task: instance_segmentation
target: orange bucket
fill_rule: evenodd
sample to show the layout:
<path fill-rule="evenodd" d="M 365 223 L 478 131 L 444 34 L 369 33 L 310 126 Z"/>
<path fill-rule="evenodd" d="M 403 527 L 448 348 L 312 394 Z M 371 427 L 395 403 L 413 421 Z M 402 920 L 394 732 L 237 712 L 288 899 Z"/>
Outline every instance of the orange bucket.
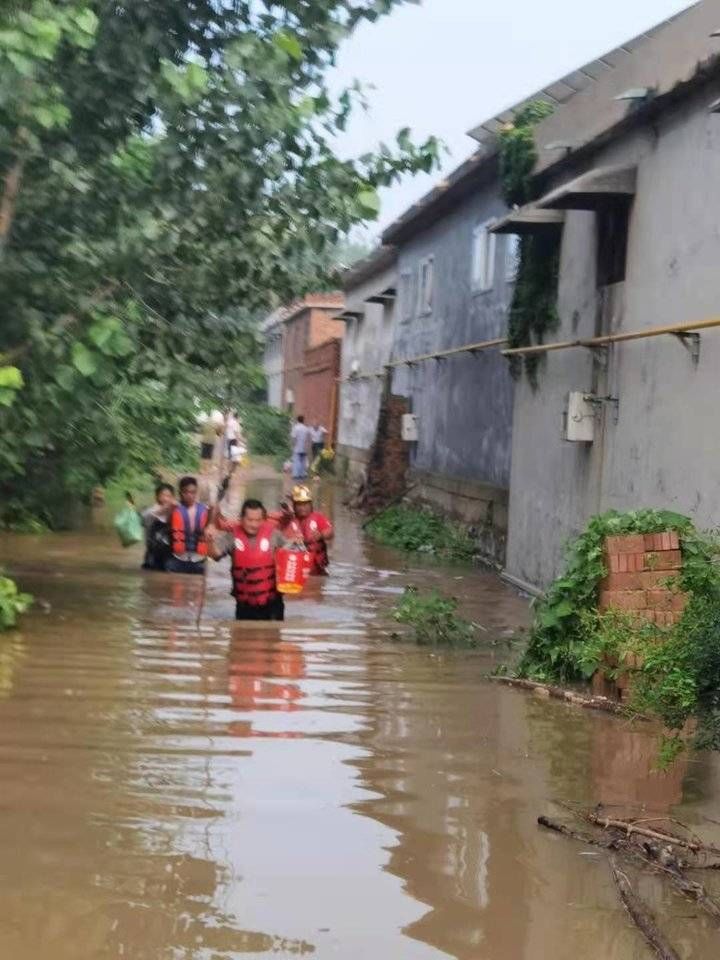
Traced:
<path fill-rule="evenodd" d="M 280 548 L 276 550 L 276 578 L 278 591 L 283 594 L 296 595 L 301 593 L 308 577 L 311 564 L 309 553 L 302 549 Z"/>

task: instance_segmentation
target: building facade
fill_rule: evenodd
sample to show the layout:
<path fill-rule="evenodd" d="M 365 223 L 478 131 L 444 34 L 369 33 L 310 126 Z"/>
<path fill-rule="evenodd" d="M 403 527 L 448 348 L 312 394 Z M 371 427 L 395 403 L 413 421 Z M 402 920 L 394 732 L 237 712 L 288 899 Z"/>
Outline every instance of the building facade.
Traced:
<path fill-rule="evenodd" d="M 559 327 L 549 338 L 557 343 L 607 336 L 621 339 L 594 346 L 554 350 L 543 355 L 535 390 L 524 377 L 517 386 L 515 401 L 507 574 L 518 582 L 544 588 L 561 569 L 565 542 L 583 529 L 590 516 L 611 509 L 664 508 L 690 515 L 701 529 L 720 525 L 720 473 L 715 429 L 720 361 L 720 329 L 657 333 L 716 317 L 720 293 L 720 114 L 720 45 L 711 35 L 718 27 L 719 3 L 704 1 L 667 23 L 636 51 L 538 127 L 537 209 L 562 213 L 561 254 L 558 294 Z M 583 144 L 558 159 L 547 145 L 558 142 Z M 581 441 L 567 423 L 584 419 Z"/>
<path fill-rule="evenodd" d="M 495 222 L 508 211 L 501 195 L 496 153 L 481 150 L 449 179 L 384 233 L 384 242 L 397 247 L 398 298 L 392 349 L 392 394 L 408 398 L 418 438 L 410 443 L 409 497 L 440 509 L 475 528 L 483 553 L 499 561 L 504 557 L 510 470 L 513 386 L 506 360 L 500 355 L 513 288 L 517 249 L 514 238 L 496 238 L 490 231 Z M 478 344 L 478 349 L 437 357 L 433 355 Z"/>
<path fill-rule="evenodd" d="M 359 491 L 367 481 L 367 468 L 376 436 L 384 383 L 384 369 L 390 357 L 393 341 L 397 279 L 395 266 L 397 255 L 393 248 L 381 248 L 346 272 L 342 280 L 346 306 L 341 318 L 345 323 L 340 380 L 340 397 L 337 454 L 340 470 L 353 490 Z"/>

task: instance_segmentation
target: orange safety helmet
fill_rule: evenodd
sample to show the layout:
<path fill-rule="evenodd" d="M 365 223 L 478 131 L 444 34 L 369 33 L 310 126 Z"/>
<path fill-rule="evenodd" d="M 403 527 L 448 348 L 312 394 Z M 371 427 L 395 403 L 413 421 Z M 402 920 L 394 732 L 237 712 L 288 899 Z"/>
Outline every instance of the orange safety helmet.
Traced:
<path fill-rule="evenodd" d="M 301 485 L 297 485 L 293 488 L 291 496 L 294 503 L 308 503 L 312 502 L 312 495 L 310 490 L 307 486 Z"/>

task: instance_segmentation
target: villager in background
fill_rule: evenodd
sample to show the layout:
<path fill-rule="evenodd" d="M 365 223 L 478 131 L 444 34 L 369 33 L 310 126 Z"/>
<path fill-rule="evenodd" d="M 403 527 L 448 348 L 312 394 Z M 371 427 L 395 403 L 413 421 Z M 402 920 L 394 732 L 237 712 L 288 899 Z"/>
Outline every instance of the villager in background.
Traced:
<path fill-rule="evenodd" d="M 312 453 L 312 457 L 313 461 L 319 456 L 325 445 L 325 439 L 328 431 L 322 424 L 316 423 L 311 429 Z"/>
<path fill-rule="evenodd" d="M 173 509 L 171 516 L 172 555 L 165 568 L 170 572 L 203 575 L 208 549 L 204 534 L 209 518 L 208 506 L 198 501 L 198 484 L 194 477 L 187 476 L 182 478 L 179 485 L 180 495 L 180 504 Z"/>
<path fill-rule="evenodd" d="M 288 529 L 291 522 L 299 529 L 306 547 L 311 557 L 311 575 L 325 575 L 329 566 L 328 545 L 334 538 L 334 528 L 328 517 L 319 511 L 314 510 L 311 491 L 307 486 L 300 485 L 293 487 L 292 496 L 292 512 L 287 511 L 284 529 Z"/>
<path fill-rule="evenodd" d="M 201 431 L 200 459 L 205 461 L 209 461 L 213 459 L 215 444 L 219 433 L 217 419 L 212 416 L 208 416 L 203 414 L 199 420 Z"/>
<path fill-rule="evenodd" d="M 142 568 L 146 570 L 164 571 L 172 556 L 172 541 L 170 527 L 170 520 L 172 512 L 176 505 L 175 490 L 172 484 L 162 483 L 155 488 L 155 504 L 141 512 L 141 516 L 145 530 L 146 550 Z"/>
<path fill-rule="evenodd" d="M 278 527 L 277 521 L 269 519 L 262 501 L 249 499 L 243 503 L 239 521 L 230 521 L 218 514 L 216 524 L 209 525 L 206 532 L 211 556 L 217 561 L 227 555 L 231 555 L 232 594 L 236 602 L 236 619 L 256 621 L 283 621 L 285 616 L 284 600 L 277 588 L 275 557 L 277 549 L 296 543 L 302 543 L 302 537 L 296 534 L 288 539 Z M 222 536 L 223 532 L 230 535 L 230 539 Z"/>
<path fill-rule="evenodd" d="M 309 452 L 312 440 L 311 430 L 305 423 L 304 416 L 300 415 L 292 428 L 291 434 L 292 450 L 292 475 L 294 480 L 305 480 L 308 476 L 308 460 Z"/>
<path fill-rule="evenodd" d="M 241 431 L 241 426 L 238 418 L 238 414 L 236 410 L 229 410 L 226 415 L 225 420 L 225 448 L 226 456 L 231 460 L 231 446 L 238 441 Z"/>

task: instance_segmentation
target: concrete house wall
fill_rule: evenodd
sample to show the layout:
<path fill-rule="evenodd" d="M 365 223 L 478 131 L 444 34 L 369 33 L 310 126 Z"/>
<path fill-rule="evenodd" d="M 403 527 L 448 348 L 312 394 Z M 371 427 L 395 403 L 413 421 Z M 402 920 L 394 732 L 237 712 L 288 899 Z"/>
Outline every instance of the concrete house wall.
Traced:
<path fill-rule="evenodd" d="M 411 483 L 415 484 L 414 496 L 476 526 L 486 526 L 485 552 L 501 558 L 503 553 L 507 492 L 510 474 L 513 385 L 507 363 L 496 348 L 439 361 L 432 360 L 396 368 L 392 380 L 392 394 L 409 397 L 412 412 L 418 417 L 419 441 L 411 447 Z M 482 171 L 475 186 L 451 210 L 438 216 L 429 226 L 398 242 L 398 274 L 400 294 L 397 306 L 392 360 L 399 360 L 505 336 L 508 310 L 512 297 L 511 240 L 504 236 L 495 239 L 494 282 L 487 292 L 472 288 L 473 232 L 479 226 L 506 213 L 493 161 Z M 431 310 L 423 312 L 418 303 L 418 286 L 421 264 L 429 257 L 433 257 L 433 289 Z"/>
<path fill-rule="evenodd" d="M 532 391 L 525 378 L 517 387 L 515 401 L 507 572 L 512 576 L 543 588 L 561 570 L 564 542 L 583 528 L 591 515 L 612 508 L 659 507 L 690 514 L 701 528 L 720 525 L 720 448 L 716 412 L 720 396 L 720 329 L 701 333 L 701 353 L 697 367 L 683 343 L 671 335 L 613 345 L 605 353 L 579 349 L 548 353 L 540 371 L 538 391 Z M 599 291 L 596 287 L 596 216 L 593 212 L 569 211 L 563 233 L 559 293 L 560 327 L 549 339 L 561 340 L 703 320 L 718 315 L 720 287 L 720 117 L 707 111 L 710 102 L 720 97 L 719 78 L 705 83 L 644 124 L 634 123 L 572 169 L 554 175 L 547 182 L 548 190 L 589 169 L 611 165 L 637 165 L 637 189 L 631 213 L 625 282 Z M 567 394 L 573 389 L 616 398 L 620 404 L 602 403 L 596 424 L 594 444 L 569 443 L 562 439 L 562 416 Z M 581 112 L 581 96 L 571 106 Z"/>
<path fill-rule="evenodd" d="M 397 282 L 395 266 L 392 262 L 370 276 L 361 277 L 357 283 L 349 272 L 350 279 L 345 286 L 346 313 L 359 315 L 347 319 L 342 353 L 338 439 L 338 455 L 343 463 L 348 482 L 355 486 L 363 481 L 372 446 L 375 441 L 384 381 L 380 374 L 389 359 L 392 347 L 395 317 L 395 302 L 390 298 L 384 303 L 367 303 L 368 298 L 396 288 Z M 387 254 L 384 259 L 394 261 L 394 254 Z"/>

